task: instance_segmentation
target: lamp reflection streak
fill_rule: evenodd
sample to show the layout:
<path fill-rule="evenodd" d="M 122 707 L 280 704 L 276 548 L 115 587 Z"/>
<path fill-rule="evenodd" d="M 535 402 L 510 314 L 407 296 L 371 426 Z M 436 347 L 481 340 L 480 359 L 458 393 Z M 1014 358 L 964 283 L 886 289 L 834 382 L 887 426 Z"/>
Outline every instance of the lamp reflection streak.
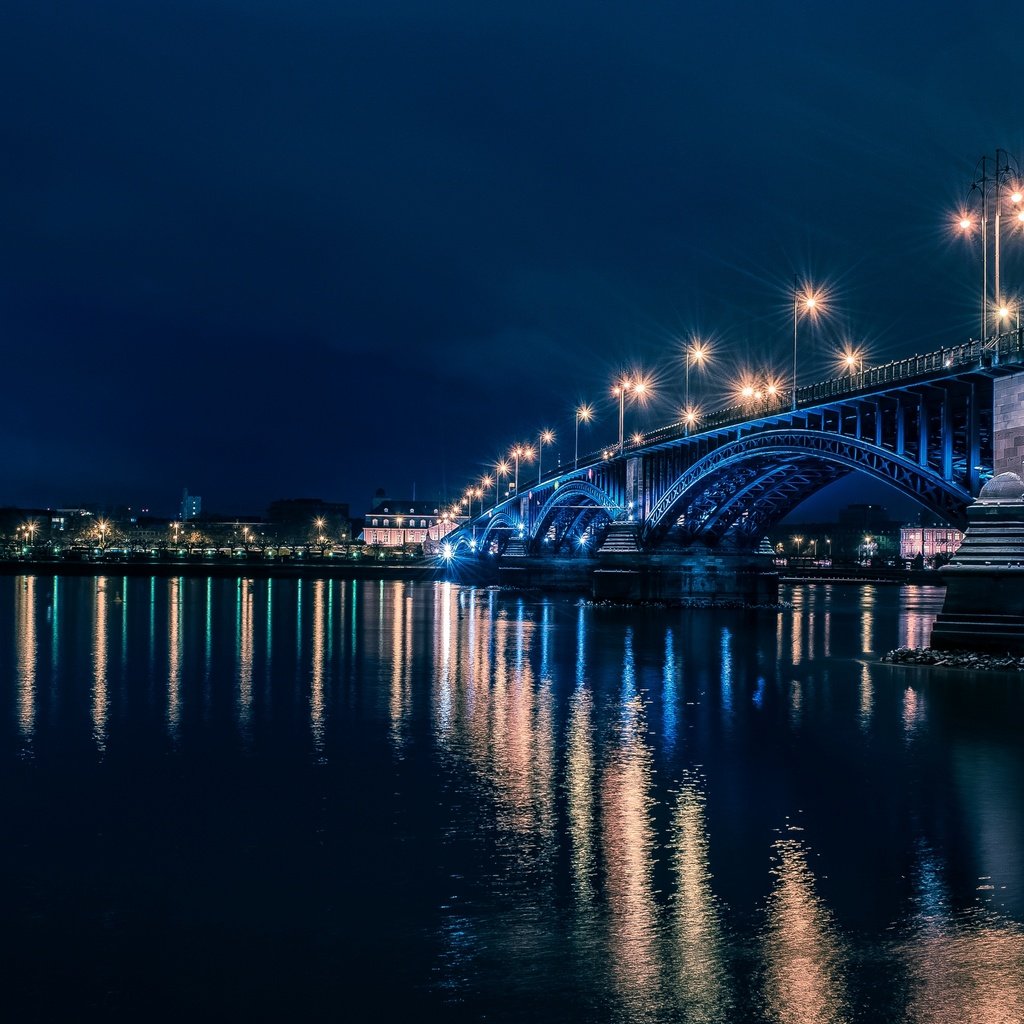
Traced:
<path fill-rule="evenodd" d="M 254 624 L 252 580 L 245 578 L 239 581 L 236 591 L 237 653 L 236 675 L 237 679 L 237 715 L 239 731 L 245 746 L 249 745 L 252 740 L 253 662 L 254 652 Z"/>
<path fill-rule="evenodd" d="M 166 722 L 168 734 L 175 743 L 179 738 L 181 710 L 182 630 L 183 601 L 181 595 L 182 577 L 173 577 L 168 580 L 168 665 Z"/>
<path fill-rule="evenodd" d="M 721 671 L 720 680 L 723 717 L 727 723 L 733 709 L 733 672 L 732 633 L 727 627 L 723 627 L 721 631 L 720 643 L 721 663 Z"/>
<path fill-rule="evenodd" d="M 36 678 L 37 654 L 36 606 L 36 577 L 29 576 L 15 578 L 15 625 L 18 722 L 21 738 L 27 744 L 31 743 L 35 725 Z"/>
<path fill-rule="evenodd" d="M 874 609 L 876 597 L 873 586 L 864 586 L 861 592 L 861 647 L 864 652 L 869 652 L 873 650 Z"/>
<path fill-rule="evenodd" d="M 642 700 L 636 692 L 631 630 L 627 630 L 622 672 L 623 676 L 620 717 L 601 783 L 603 848 L 609 909 L 609 943 L 614 981 L 630 1015 L 641 1015 L 658 1004 L 660 983 L 660 932 L 652 881 L 655 838 L 651 817 L 653 756 L 646 742 Z"/>
<path fill-rule="evenodd" d="M 594 799 L 595 761 L 591 694 L 583 688 L 576 690 L 571 699 L 568 725 L 566 774 L 567 808 L 571 846 L 570 858 L 573 886 L 577 899 L 581 904 L 590 904 L 595 896 Z"/>
<path fill-rule="evenodd" d="M 676 801 L 672 819 L 671 857 L 678 887 L 673 900 L 673 926 L 678 974 L 675 980 L 676 996 L 687 1021 L 725 1021 L 730 1019 L 733 1006 L 731 984 L 724 959 L 725 941 L 721 910 L 711 886 L 710 854 L 705 795 L 700 780 L 688 774 Z"/>
<path fill-rule="evenodd" d="M 865 661 L 861 666 L 861 677 L 859 687 L 859 708 L 858 719 L 861 730 L 866 733 L 870 728 L 874 702 L 873 683 L 871 677 L 870 666 Z"/>
<path fill-rule="evenodd" d="M 914 1024 L 1015 1024 L 1024 1019 L 1024 931 L 1019 924 L 977 904 L 954 914 L 940 880 L 938 864 L 925 848 L 921 850 L 915 878 L 917 913 L 902 948 L 910 987 L 906 1019 Z"/>
<path fill-rule="evenodd" d="M 815 891 L 814 877 L 807 864 L 808 852 L 803 843 L 794 838 L 777 840 L 773 846 L 774 888 L 769 900 L 763 951 L 765 966 L 765 999 L 771 1018 L 783 1024 L 831 1024 L 847 1020 L 849 1015 L 842 968 L 845 952 L 830 912 Z"/>
<path fill-rule="evenodd" d="M 106 577 L 97 577 L 95 588 L 93 615 L 92 657 L 93 665 L 92 708 L 92 735 L 97 750 L 101 755 L 105 753 L 107 741 L 107 722 L 109 711 L 109 703 L 107 673 L 108 650 Z"/>
<path fill-rule="evenodd" d="M 675 748 L 677 729 L 677 664 L 673 630 L 667 628 L 665 636 L 665 649 L 663 675 L 662 700 L 662 730 L 666 747 L 670 751 Z"/>
<path fill-rule="evenodd" d="M 324 580 L 318 578 L 313 585 L 311 656 L 311 678 L 309 704 L 311 737 L 315 754 L 318 760 L 323 760 L 325 721 L 324 673 L 325 661 L 325 630 L 324 617 L 325 611 L 324 590 L 326 585 Z"/>

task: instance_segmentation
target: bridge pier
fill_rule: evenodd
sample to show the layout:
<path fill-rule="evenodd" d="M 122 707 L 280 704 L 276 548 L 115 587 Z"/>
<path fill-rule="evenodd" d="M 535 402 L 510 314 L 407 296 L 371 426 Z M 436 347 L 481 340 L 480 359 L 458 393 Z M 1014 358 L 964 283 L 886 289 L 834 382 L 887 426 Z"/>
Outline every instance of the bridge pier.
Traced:
<path fill-rule="evenodd" d="M 778 578 L 769 557 L 758 553 L 698 546 L 691 549 L 644 552 L 638 549 L 636 524 L 615 523 L 597 555 L 569 558 L 532 556 L 519 553 L 505 554 L 497 564 L 500 585 L 516 588 L 585 594 L 597 600 L 772 604 L 778 600 Z"/>
<path fill-rule="evenodd" d="M 973 649 L 1018 654 L 1024 652 L 1024 482 L 1016 473 L 1006 472 L 995 477 L 984 486 L 979 497 L 967 510 L 969 525 L 963 541 L 952 562 L 940 570 L 946 582 L 946 593 L 942 610 L 936 619 L 931 636 L 931 646 L 940 649 Z"/>

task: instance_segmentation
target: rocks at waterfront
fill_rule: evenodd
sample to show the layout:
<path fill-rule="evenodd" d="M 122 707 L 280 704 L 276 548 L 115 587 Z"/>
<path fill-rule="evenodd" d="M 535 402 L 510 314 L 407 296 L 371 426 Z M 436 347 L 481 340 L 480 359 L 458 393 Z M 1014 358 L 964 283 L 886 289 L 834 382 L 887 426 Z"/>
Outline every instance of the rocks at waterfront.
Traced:
<path fill-rule="evenodd" d="M 881 661 L 897 664 L 905 664 L 962 668 L 980 670 L 1024 671 L 1024 656 L 1001 655 L 965 650 L 940 650 L 933 648 L 916 648 L 902 647 L 883 654 Z"/>

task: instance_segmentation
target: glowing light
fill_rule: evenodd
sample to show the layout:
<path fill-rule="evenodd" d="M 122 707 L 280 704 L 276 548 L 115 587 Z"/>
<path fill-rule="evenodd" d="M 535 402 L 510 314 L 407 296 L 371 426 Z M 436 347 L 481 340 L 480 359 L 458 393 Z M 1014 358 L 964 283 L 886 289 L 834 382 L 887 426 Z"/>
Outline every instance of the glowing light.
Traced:
<path fill-rule="evenodd" d="M 1007 319 L 1011 313 L 1006 305 L 999 307 L 998 314 L 1001 319 Z"/>
<path fill-rule="evenodd" d="M 631 442 L 635 445 L 643 444 L 644 436 L 641 432 L 634 432 L 631 436 Z"/>
<path fill-rule="evenodd" d="M 589 422 L 593 416 L 593 409 L 591 405 L 587 404 L 581 404 L 576 410 L 576 416 L 580 422 Z"/>
<path fill-rule="evenodd" d="M 1013 204 L 1020 204 L 1023 199 L 1024 201 L 1024 194 L 1019 189 L 1015 189 L 1010 197 Z"/>
<path fill-rule="evenodd" d="M 959 226 L 962 230 L 967 231 L 974 225 L 971 217 L 965 214 L 959 218 Z"/>
<path fill-rule="evenodd" d="M 451 543 L 445 542 L 442 546 L 441 552 L 443 560 L 450 561 L 454 557 L 454 553 Z"/>
<path fill-rule="evenodd" d="M 550 430 L 543 430 L 540 435 L 540 440 L 542 444 L 550 445 L 554 441 L 555 437 L 554 432 Z"/>

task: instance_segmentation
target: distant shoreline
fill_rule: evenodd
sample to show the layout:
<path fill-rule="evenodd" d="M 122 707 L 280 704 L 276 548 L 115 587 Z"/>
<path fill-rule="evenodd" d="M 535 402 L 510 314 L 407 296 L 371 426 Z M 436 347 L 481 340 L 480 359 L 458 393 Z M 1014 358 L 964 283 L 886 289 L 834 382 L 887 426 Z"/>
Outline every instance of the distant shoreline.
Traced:
<path fill-rule="evenodd" d="M 431 559 L 416 558 L 397 562 L 370 560 L 348 561 L 330 559 L 286 562 L 252 561 L 237 559 L 218 561 L 195 560 L 181 561 L 139 559 L 121 560 L 0 560 L 0 575 L 161 577 L 264 578 L 306 579 L 317 578 L 364 580 L 411 580 L 442 581 L 451 577 L 445 566 Z"/>

